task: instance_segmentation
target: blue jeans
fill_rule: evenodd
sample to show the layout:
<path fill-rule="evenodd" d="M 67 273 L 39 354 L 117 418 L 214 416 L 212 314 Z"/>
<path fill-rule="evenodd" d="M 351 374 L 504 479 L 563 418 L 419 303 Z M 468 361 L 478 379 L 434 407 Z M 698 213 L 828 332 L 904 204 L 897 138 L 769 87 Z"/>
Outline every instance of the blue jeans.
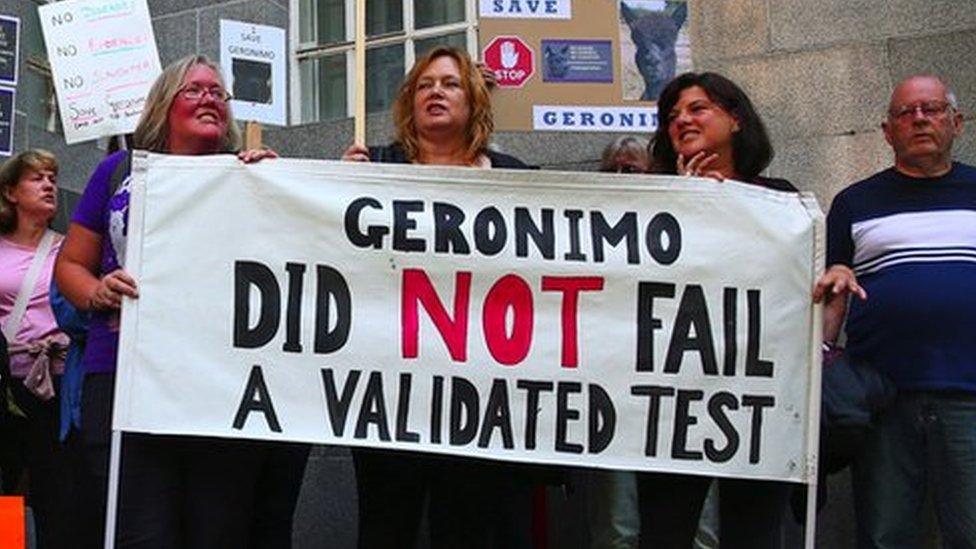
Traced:
<path fill-rule="evenodd" d="M 853 482 L 859 549 L 917 548 L 922 545 L 922 533 L 918 527 L 929 482 L 945 548 L 976 548 L 976 394 L 927 392 L 900 393 L 896 402 L 882 413 L 875 427 L 869 434 L 853 468 Z"/>

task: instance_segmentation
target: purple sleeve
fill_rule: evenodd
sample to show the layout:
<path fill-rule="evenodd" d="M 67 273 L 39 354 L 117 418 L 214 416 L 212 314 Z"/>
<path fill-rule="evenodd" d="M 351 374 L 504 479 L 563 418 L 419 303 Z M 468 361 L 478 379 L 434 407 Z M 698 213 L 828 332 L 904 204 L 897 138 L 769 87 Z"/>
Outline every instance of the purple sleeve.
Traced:
<path fill-rule="evenodd" d="M 105 232 L 105 213 L 110 191 L 109 187 L 112 175 L 117 165 L 125 155 L 125 151 L 119 151 L 101 161 L 92 175 L 72 216 L 71 221 L 79 224 L 97 233 L 101 234 Z"/>

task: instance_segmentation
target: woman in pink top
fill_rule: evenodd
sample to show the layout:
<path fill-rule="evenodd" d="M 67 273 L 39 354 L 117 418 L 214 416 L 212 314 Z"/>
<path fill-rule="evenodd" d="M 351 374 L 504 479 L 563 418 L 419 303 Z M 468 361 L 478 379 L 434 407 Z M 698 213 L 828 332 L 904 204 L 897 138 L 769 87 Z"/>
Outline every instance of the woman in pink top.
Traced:
<path fill-rule="evenodd" d="M 58 328 L 49 301 L 49 292 L 55 259 L 60 248 L 61 236 L 49 231 L 48 227 L 57 212 L 57 161 L 51 153 L 40 150 L 30 150 L 13 157 L 0 168 L 0 323 L 8 343 L 12 378 L 8 385 L 18 412 L 3 434 L 3 444 L 11 453 L 13 463 L 3 463 L 5 488 L 12 489 L 20 479 L 20 468 L 29 470 L 28 504 L 33 508 L 37 525 L 39 548 L 62 546 L 60 520 L 70 486 L 64 453 L 58 441 L 59 423 L 59 401 L 53 397 L 60 381 L 68 339 Z M 28 298 L 22 314 L 15 314 L 15 306 L 38 252 L 45 249 L 45 257 L 39 257 L 33 284 L 24 289 Z"/>

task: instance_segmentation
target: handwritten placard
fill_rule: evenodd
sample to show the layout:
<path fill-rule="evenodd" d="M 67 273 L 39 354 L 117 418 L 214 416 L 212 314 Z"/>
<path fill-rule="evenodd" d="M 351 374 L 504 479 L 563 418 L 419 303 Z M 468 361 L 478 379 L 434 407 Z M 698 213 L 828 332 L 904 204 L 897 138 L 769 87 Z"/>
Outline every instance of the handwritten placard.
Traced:
<path fill-rule="evenodd" d="M 39 7 L 39 13 L 51 67 L 66 140 L 69 144 L 133 131 L 142 112 L 150 86 L 161 71 L 158 53 L 146 0 L 68 0 Z"/>
<path fill-rule="evenodd" d="M 10 86 L 16 86 L 17 83 L 19 30 L 20 22 L 19 18 L 11 16 L 0 15 L 0 84 Z"/>
<path fill-rule="evenodd" d="M 220 20 L 220 61 L 223 72 L 234 99 L 232 105 L 235 115 L 238 119 L 278 125 L 286 125 L 286 79 L 285 30 L 280 28 L 230 20 Z"/>

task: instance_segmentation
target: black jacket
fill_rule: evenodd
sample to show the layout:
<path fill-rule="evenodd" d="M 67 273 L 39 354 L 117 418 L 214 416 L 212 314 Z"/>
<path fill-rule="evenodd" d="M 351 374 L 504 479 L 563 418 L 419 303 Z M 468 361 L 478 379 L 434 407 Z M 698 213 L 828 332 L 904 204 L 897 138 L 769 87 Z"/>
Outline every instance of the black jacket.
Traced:
<path fill-rule="evenodd" d="M 406 157 L 405 152 L 399 143 L 393 143 L 384 147 L 369 147 L 369 156 L 371 161 L 383 163 L 409 163 Z M 538 169 L 538 167 L 530 166 L 513 156 L 487 149 L 486 154 L 491 162 L 492 168 L 523 169 Z"/>

